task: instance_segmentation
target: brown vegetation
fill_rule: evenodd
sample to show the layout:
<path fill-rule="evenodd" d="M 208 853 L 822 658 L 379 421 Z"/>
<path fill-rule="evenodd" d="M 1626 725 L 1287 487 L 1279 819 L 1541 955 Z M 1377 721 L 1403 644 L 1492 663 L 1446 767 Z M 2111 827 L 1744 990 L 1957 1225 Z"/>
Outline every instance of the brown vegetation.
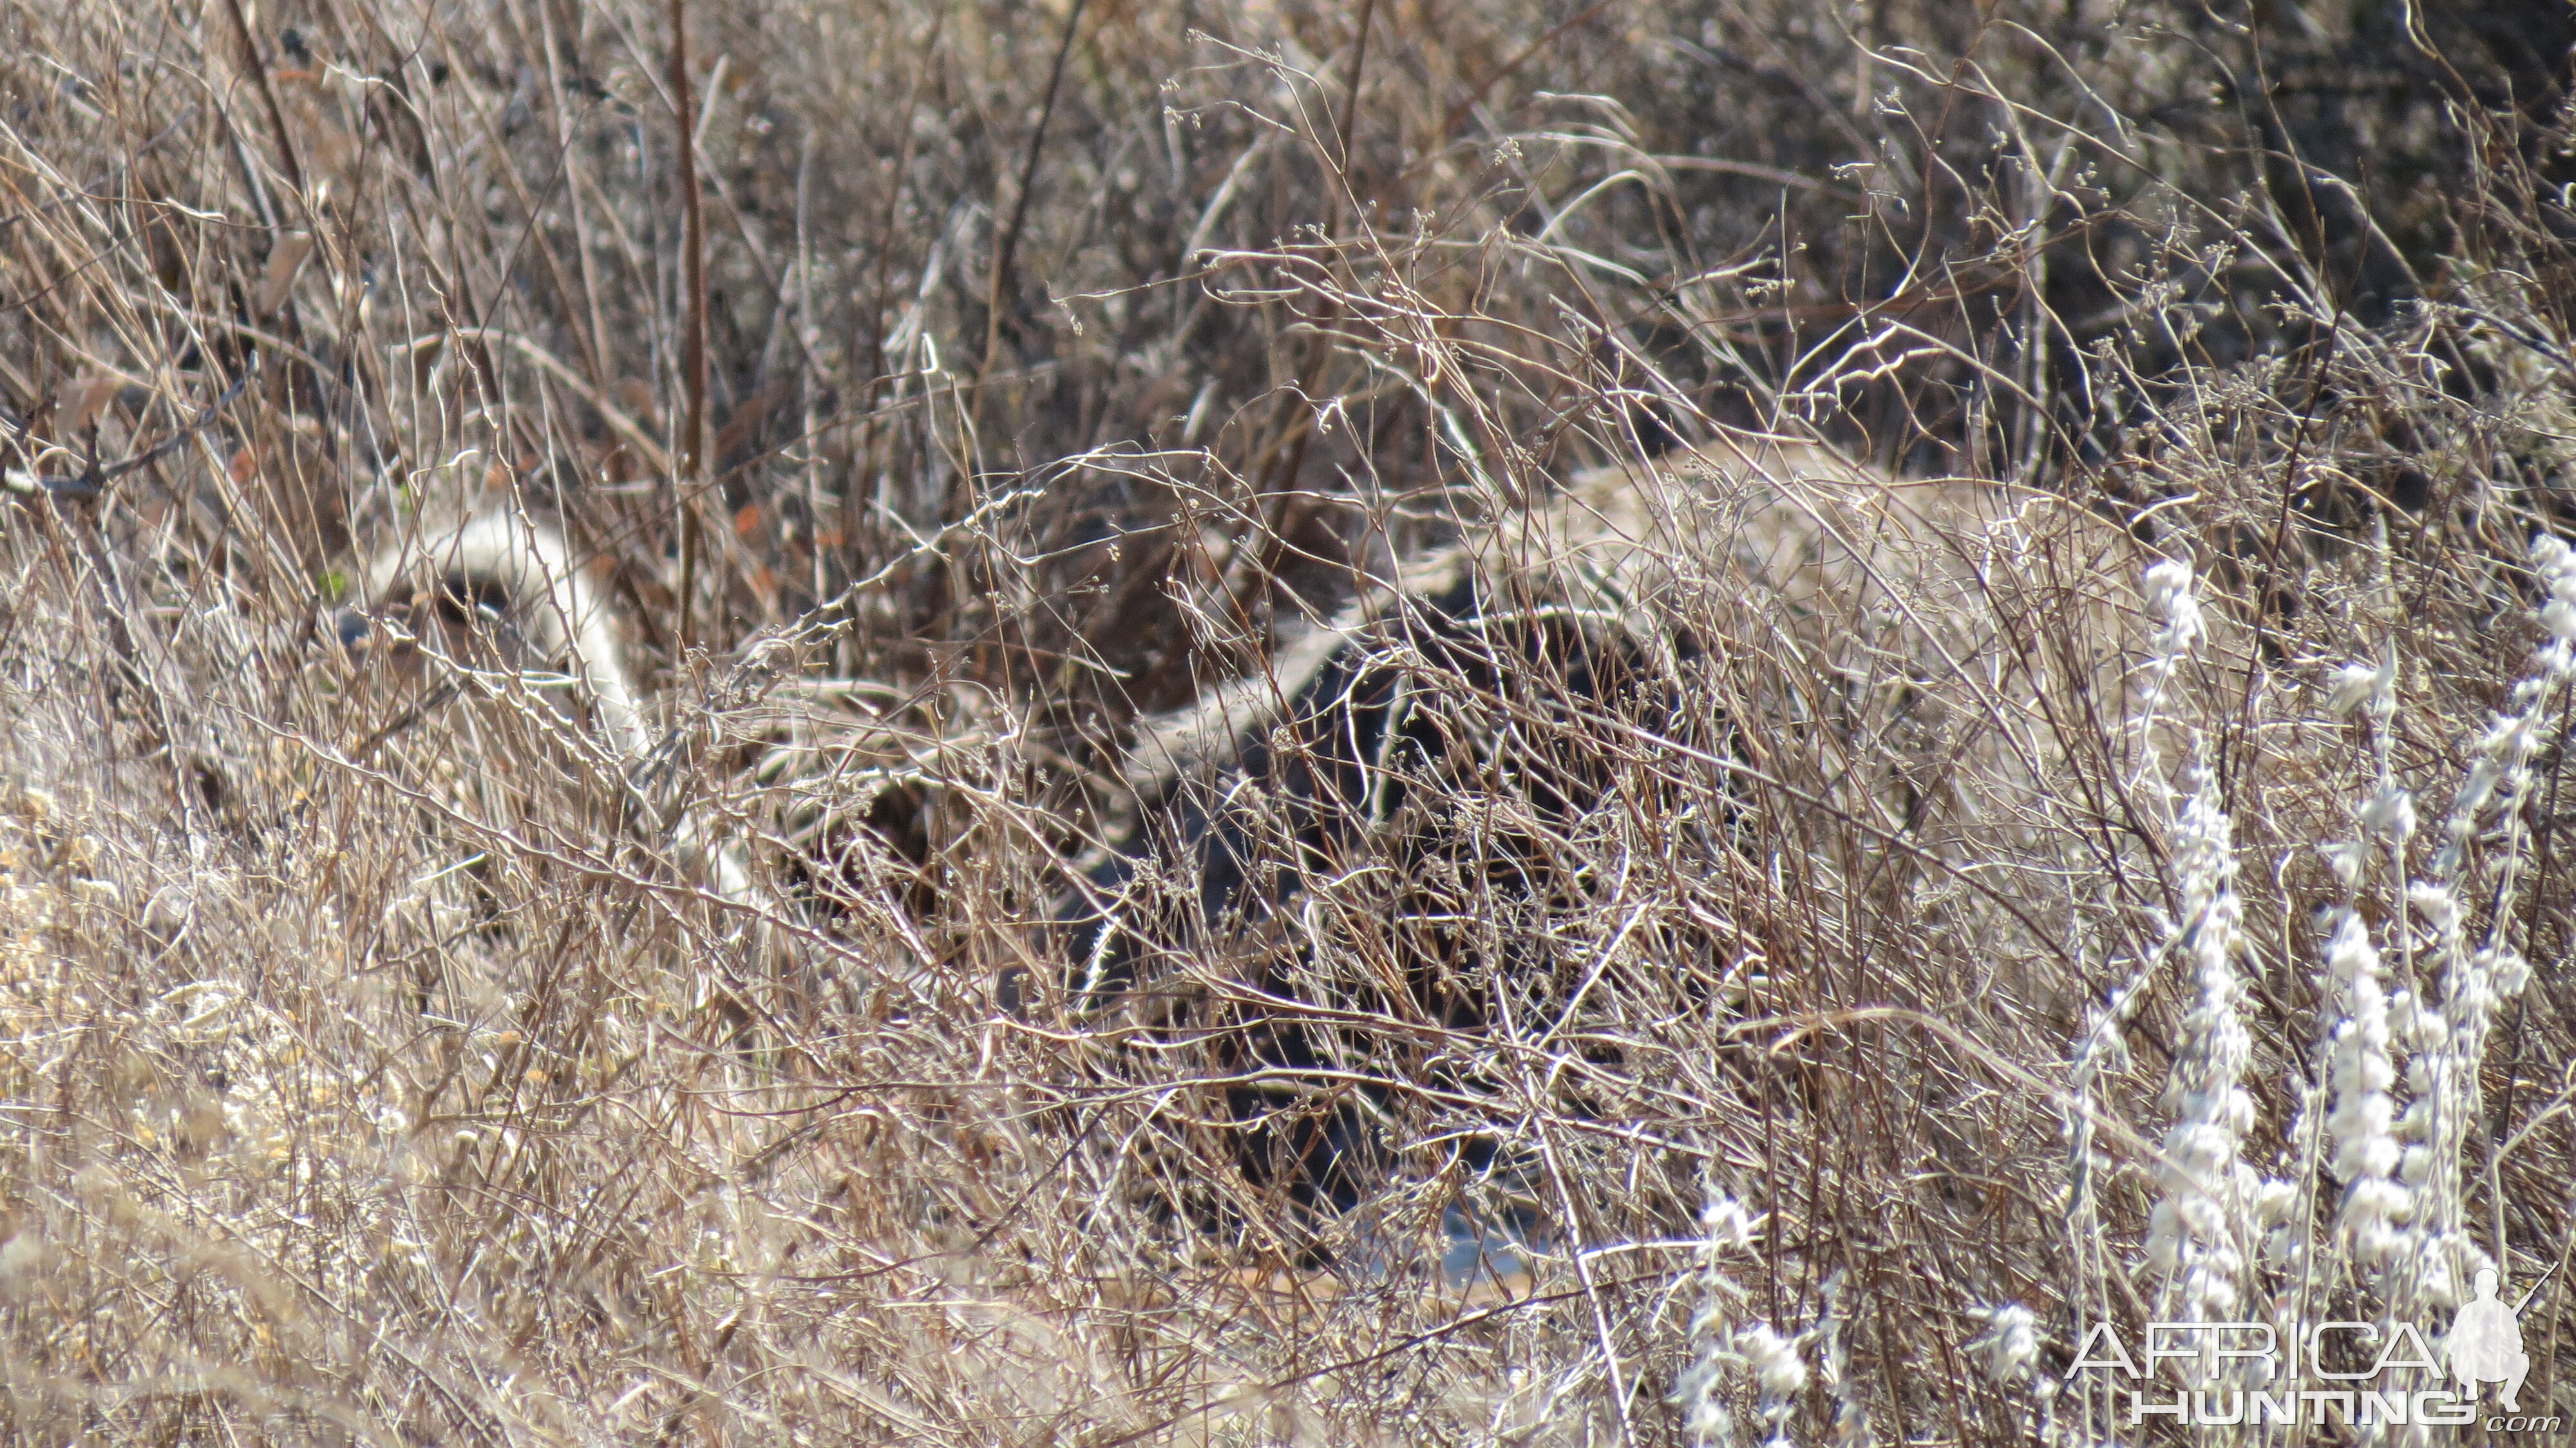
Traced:
<path fill-rule="evenodd" d="M 2561 6 L 1670 3 L 920 5 L 0 0 L 0 1428 L 33 1440 L 1236 1442 L 2102 1441 L 2111 1403 L 2067 1366 L 2090 1325 L 2186 1314 L 2439 1323 L 2489 1257 L 2515 1297 L 2570 1252 L 2570 814 L 2559 798 L 2576 572 L 2545 538 L 2576 532 L 2567 15 Z M 507 618 L 528 603 L 386 571 L 470 518 L 553 549 L 620 633 Z M 406 662 L 338 646 L 335 611 L 399 594 L 454 633 Z M 2532 1403 L 2562 1406 L 2557 1287 L 2524 1313 Z"/>

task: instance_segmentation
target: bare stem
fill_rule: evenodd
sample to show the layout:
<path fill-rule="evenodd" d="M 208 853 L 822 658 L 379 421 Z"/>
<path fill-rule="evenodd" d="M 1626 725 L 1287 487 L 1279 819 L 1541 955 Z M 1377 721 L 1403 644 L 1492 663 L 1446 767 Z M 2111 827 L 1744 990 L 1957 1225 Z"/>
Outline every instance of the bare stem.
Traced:
<path fill-rule="evenodd" d="M 677 445 L 674 489 L 679 529 L 679 566 L 676 629 L 677 646 L 684 651 L 697 641 L 691 619 L 701 541 L 695 487 L 703 470 L 708 380 L 707 337 L 707 293 L 703 212 L 696 168 L 696 141 L 688 69 L 685 0 L 671 0 L 670 82 L 673 95 L 677 157 L 684 225 L 684 279 L 686 306 L 682 370 L 684 421 Z"/>

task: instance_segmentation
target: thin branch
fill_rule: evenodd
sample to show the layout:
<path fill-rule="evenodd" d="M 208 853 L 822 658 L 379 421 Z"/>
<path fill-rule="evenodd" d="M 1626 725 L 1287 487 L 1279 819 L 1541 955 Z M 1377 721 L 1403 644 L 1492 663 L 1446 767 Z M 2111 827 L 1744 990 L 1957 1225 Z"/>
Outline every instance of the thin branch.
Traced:
<path fill-rule="evenodd" d="M 704 220 L 696 166 L 696 137 L 688 71 L 686 0 L 670 0 L 670 74 L 675 124 L 675 141 L 684 225 L 684 286 L 686 291 L 682 370 L 684 413 L 673 479 L 675 505 L 678 511 L 679 547 L 675 638 L 683 653 L 697 642 L 692 616 L 701 542 L 695 485 L 703 468 L 709 367 L 707 352 L 707 295 Z"/>
<path fill-rule="evenodd" d="M 1040 115 L 1030 137 L 1010 220 L 996 244 L 987 291 L 988 325 L 982 359 L 976 372 L 979 382 L 992 374 L 999 348 L 1002 319 L 1014 282 L 1016 252 L 1026 221 L 1043 150 L 1067 62 L 1088 0 L 1075 0 L 1069 9 L 1054 57 Z M 978 410 L 980 414 L 982 395 L 979 391 Z"/>

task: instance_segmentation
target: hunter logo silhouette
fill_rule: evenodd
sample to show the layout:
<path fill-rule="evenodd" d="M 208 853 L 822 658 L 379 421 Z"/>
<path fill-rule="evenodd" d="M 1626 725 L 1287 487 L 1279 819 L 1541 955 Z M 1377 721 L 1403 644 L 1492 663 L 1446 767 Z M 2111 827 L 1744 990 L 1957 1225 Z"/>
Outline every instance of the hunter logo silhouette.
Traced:
<path fill-rule="evenodd" d="M 2501 1404 L 2509 1412 L 2519 1411 L 2518 1392 L 2528 1373 L 2530 1360 L 2522 1345 L 2518 1316 L 2538 1289 L 2538 1283 L 2510 1308 L 2495 1297 L 2498 1275 L 2492 1268 L 2479 1270 L 2475 1278 L 2476 1297 L 2460 1306 L 2447 1341 L 2447 1354 L 2452 1373 L 2472 1401 L 2484 1383 L 2502 1383 Z"/>

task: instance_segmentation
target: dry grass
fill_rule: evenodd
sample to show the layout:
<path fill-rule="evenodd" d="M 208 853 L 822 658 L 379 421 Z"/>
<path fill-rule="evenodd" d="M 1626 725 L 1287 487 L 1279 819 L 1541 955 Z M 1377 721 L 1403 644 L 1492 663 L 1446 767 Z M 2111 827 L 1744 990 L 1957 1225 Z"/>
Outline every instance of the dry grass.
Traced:
<path fill-rule="evenodd" d="M 21 1441 L 1256 1443 L 2105 1440 L 2099 1383 L 2057 1386 L 2087 1328 L 2184 1312 L 2440 1323 L 2486 1257 L 2519 1293 L 2570 1253 L 2570 840 L 2546 536 L 2576 532 L 2566 19 L 2557 7 L 1817 6 L 1793 3 L 901 6 L 0 0 L 0 1168 L 0 1424 Z M 354 580 L 438 519 L 499 508 L 559 531 L 631 628 L 649 749 L 589 728 L 568 674 L 351 658 L 330 636 Z M 1257 675 L 1356 606 L 1339 699 L 1179 779 L 1128 752 L 1209 687 Z M 2534 1400 L 2566 1411 L 2563 1286 L 2524 1315 Z M 1705 462 L 1770 439 L 1840 455 L 1801 485 Z M 1472 605 L 1381 586 L 1431 556 L 1476 558 Z M 687 168 L 672 96 L 671 22 L 689 25 Z M 711 840 L 750 867 L 749 891 L 710 879 Z M 1108 898 L 1124 932 L 1113 960 L 1085 915 Z M 1946 482 L 1889 506 L 1872 473 Z"/>

